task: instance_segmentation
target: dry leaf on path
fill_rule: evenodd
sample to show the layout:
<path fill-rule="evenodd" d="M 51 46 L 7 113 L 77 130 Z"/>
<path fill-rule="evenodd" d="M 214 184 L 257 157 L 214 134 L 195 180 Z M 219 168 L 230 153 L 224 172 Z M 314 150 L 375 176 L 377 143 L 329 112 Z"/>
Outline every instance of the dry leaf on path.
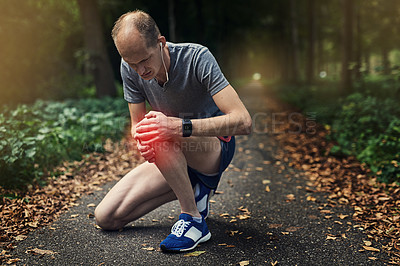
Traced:
<path fill-rule="evenodd" d="M 35 249 L 27 250 L 26 252 L 27 254 L 40 255 L 52 255 L 57 253 L 58 252 L 54 252 L 50 250 L 44 250 L 37 248 L 33 248 Z"/>
<path fill-rule="evenodd" d="M 238 263 L 240 264 L 238 265 L 243 266 L 251 264 L 250 263 L 250 261 L 242 261 Z"/>
<path fill-rule="evenodd" d="M 279 228 L 283 226 L 283 224 L 269 224 L 269 227 L 270 229 Z"/>
<path fill-rule="evenodd" d="M 183 256 L 186 257 L 195 257 L 200 256 L 200 255 L 205 253 L 207 251 L 193 251 L 195 252 L 188 253 Z"/>
<path fill-rule="evenodd" d="M 15 240 L 20 241 L 24 240 L 29 236 L 25 235 L 19 235 L 15 237 Z"/>
<path fill-rule="evenodd" d="M 293 194 L 290 194 L 286 195 L 286 201 L 288 202 L 296 200 L 295 199 L 295 195 Z"/>
<path fill-rule="evenodd" d="M 380 250 L 376 248 L 368 246 L 363 246 L 364 249 L 370 251 L 376 252 L 380 252 Z"/>

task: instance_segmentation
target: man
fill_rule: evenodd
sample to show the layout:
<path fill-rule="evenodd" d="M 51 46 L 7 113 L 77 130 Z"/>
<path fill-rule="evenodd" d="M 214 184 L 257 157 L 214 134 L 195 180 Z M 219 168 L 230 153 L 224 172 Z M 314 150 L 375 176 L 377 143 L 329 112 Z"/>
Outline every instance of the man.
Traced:
<path fill-rule="evenodd" d="M 135 220 L 165 203 L 178 199 L 181 209 L 181 213 L 170 234 L 160 245 L 162 251 L 186 251 L 195 248 L 198 244 L 209 240 L 211 236 L 205 221 L 209 212 L 209 198 L 217 186 L 222 173 L 230 163 L 235 148 L 234 137 L 220 137 L 251 133 L 251 118 L 235 91 L 222 74 L 215 59 L 206 47 L 195 44 L 177 44 L 169 42 L 161 35 L 155 22 L 149 15 L 141 11 L 134 11 L 122 15 L 115 24 L 111 35 L 122 58 L 121 65 L 121 74 L 123 81 L 124 97 L 128 102 L 132 123 L 131 133 L 137 143 L 138 149 L 146 162 L 132 170 L 115 185 L 97 207 L 95 213 L 97 224 L 106 230 L 116 230 Z M 153 110 L 146 114 L 145 100 L 149 102 Z"/>

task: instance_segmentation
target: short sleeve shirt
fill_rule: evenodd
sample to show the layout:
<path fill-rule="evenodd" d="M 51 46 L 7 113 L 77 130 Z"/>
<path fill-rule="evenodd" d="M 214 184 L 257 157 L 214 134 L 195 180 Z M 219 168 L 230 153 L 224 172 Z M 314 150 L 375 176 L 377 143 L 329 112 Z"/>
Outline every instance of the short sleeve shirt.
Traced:
<path fill-rule="evenodd" d="M 156 79 L 148 80 L 142 79 L 123 59 L 121 63 L 121 72 L 125 100 L 131 103 L 139 103 L 148 101 L 153 110 L 161 112 L 168 116 L 187 118 L 202 118 L 211 117 L 222 114 L 211 97 L 230 84 L 224 76 L 215 58 L 207 48 L 201 45 L 189 43 L 176 44 L 168 42 L 170 57 L 169 81 L 164 84 L 164 86 L 160 86 Z"/>

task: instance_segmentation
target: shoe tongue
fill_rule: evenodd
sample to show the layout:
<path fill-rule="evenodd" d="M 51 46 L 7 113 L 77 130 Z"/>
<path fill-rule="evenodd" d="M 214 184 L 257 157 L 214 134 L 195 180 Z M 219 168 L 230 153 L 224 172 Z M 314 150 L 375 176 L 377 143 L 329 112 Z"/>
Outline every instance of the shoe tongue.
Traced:
<path fill-rule="evenodd" d="M 188 214 L 184 213 L 181 213 L 179 216 L 179 220 L 189 221 L 192 220 L 192 216 Z"/>

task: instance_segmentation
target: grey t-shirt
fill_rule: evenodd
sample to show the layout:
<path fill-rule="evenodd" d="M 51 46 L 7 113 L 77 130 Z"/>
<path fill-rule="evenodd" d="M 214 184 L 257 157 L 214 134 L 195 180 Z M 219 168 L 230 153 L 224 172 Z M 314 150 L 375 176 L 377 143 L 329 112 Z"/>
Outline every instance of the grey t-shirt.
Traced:
<path fill-rule="evenodd" d="M 168 116 L 187 118 L 200 118 L 211 117 L 222 114 L 211 97 L 229 85 L 229 84 L 220 69 L 216 60 L 209 50 L 205 47 L 197 44 L 187 43 L 178 44 L 167 42 L 170 54 L 170 58 L 169 81 L 162 86 L 159 85 L 156 79 L 148 80 L 143 80 L 123 59 L 121 63 L 121 74 L 123 82 L 124 96 L 125 100 L 131 103 L 140 103 L 146 100 L 148 101 L 153 110 L 161 112 Z"/>

